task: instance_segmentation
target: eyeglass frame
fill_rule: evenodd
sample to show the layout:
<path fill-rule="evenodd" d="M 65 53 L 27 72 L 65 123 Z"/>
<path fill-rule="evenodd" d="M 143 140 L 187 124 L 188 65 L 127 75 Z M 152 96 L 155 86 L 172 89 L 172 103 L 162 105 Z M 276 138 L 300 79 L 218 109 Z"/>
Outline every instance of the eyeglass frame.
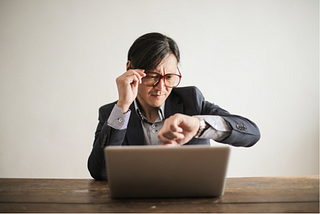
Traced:
<path fill-rule="evenodd" d="M 152 85 L 146 85 L 143 80 L 144 78 L 143 76 L 142 81 L 142 83 L 147 86 L 149 87 L 153 87 L 157 86 L 160 82 L 162 80 L 164 80 L 164 85 L 169 88 L 174 88 L 178 87 L 181 81 L 182 76 L 180 71 L 178 67 L 177 66 L 177 71 L 178 69 L 179 74 L 168 73 L 168 74 L 163 75 L 159 73 L 151 71 L 150 72 L 148 71 L 144 72 L 147 74 L 149 73 L 153 73 L 159 75 L 160 75 L 160 77 L 159 81 L 155 84 L 151 86 Z M 174 75 L 180 78 L 179 79 L 179 80 L 177 85 L 173 87 L 169 86 L 166 85 L 165 76 L 167 76 L 168 75 Z"/>

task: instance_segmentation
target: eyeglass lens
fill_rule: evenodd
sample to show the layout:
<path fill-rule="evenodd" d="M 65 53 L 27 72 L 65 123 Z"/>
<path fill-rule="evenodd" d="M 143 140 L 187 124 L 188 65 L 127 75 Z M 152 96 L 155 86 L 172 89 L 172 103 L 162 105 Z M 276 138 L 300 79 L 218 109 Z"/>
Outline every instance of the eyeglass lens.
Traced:
<path fill-rule="evenodd" d="M 146 76 L 143 78 L 142 79 L 144 84 L 148 86 L 153 86 L 157 85 L 160 81 L 162 79 L 164 79 L 165 85 L 165 86 L 170 87 L 174 87 L 178 86 L 178 85 L 180 81 L 180 76 L 176 74 L 167 74 L 163 76 L 161 74 L 153 72 L 146 73 Z"/>

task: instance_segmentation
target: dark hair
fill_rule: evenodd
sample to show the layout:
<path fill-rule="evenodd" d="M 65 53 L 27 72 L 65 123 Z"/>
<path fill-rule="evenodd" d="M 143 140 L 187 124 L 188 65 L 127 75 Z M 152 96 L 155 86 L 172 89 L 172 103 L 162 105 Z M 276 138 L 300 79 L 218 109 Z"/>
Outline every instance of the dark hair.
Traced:
<path fill-rule="evenodd" d="M 143 35 L 134 41 L 128 52 L 128 58 L 131 62 L 131 67 L 134 69 L 140 69 L 151 70 L 155 69 L 166 56 L 171 53 L 174 54 L 177 59 L 178 64 L 180 60 L 180 54 L 178 46 L 174 40 L 162 34 L 158 33 L 149 33 L 144 35 Z"/>

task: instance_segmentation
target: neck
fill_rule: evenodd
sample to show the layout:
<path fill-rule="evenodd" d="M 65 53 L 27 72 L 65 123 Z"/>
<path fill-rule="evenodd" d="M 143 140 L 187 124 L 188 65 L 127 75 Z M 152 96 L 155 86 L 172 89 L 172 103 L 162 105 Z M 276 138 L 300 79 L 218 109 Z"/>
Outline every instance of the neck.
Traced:
<path fill-rule="evenodd" d="M 142 114 L 146 117 L 149 122 L 154 123 L 157 118 L 159 117 L 159 113 L 158 112 L 159 108 L 157 107 L 145 106 L 140 103 L 138 99 L 137 101 L 138 101 L 137 103 L 139 107 Z"/>
<path fill-rule="evenodd" d="M 157 118 L 159 117 L 158 110 L 157 108 L 155 111 L 143 112 L 144 116 L 148 119 L 149 122 L 154 123 Z"/>
<path fill-rule="evenodd" d="M 158 108 L 156 107 L 147 108 L 147 109 L 142 107 L 141 110 L 142 114 L 146 117 L 149 122 L 154 123 L 155 121 L 159 116 L 158 112 Z"/>

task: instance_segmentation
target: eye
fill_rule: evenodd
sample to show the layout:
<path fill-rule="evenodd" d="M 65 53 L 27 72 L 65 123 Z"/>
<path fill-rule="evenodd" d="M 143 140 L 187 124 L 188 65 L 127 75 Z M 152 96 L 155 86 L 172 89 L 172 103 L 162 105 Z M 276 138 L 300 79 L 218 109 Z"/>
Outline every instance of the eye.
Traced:
<path fill-rule="evenodd" d="M 168 74 L 164 77 L 169 80 L 170 79 L 174 78 L 174 75 L 172 74 Z"/>
<path fill-rule="evenodd" d="M 155 73 L 147 73 L 146 76 L 147 78 L 154 79 L 159 78 L 160 75 Z"/>

